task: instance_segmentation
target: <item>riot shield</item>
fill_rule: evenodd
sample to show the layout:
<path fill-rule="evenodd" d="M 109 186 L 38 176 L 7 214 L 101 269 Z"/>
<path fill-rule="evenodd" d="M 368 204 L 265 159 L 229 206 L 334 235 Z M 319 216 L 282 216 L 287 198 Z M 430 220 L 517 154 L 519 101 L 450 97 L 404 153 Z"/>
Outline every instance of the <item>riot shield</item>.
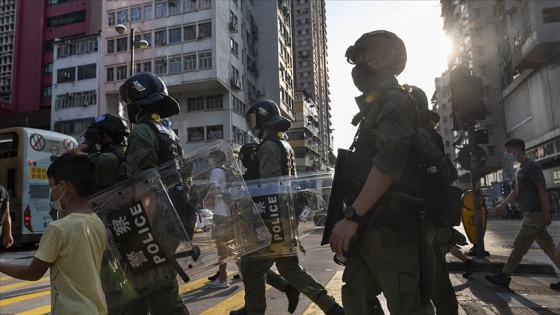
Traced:
<path fill-rule="evenodd" d="M 284 257 L 297 255 L 297 248 L 303 249 L 298 238 L 298 216 L 307 211 L 317 212 L 325 208 L 328 201 L 332 184 L 332 172 L 317 172 L 302 174 L 298 177 L 276 177 L 252 180 L 246 182 L 248 188 L 255 205 L 255 213 L 259 213 L 272 237 L 270 246 L 264 248 L 245 256 L 246 260 Z"/>
<path fill-rule="evenodd" d="M 253 212 L 253 202 L 243 179 L 230 145 L 222 140 L 217 140 L 195 151 L 190 152 L 183 158 L 166 164 L 159 167 L 163 182 L 170 191 L 176 186 L 179 181 L 188 182 L 184 186 L 189 202 L 201 213 L 213 213 L 211 218 L 198 216 L 196 224 L 197 226 L 192 238 L 192 244 L 194 248 L 199 250 L 201 265 L 197 264 L 190 265 L 189 274 L 196 273 L 212 268 L 222 263 L 226 263 L 244 255 L 262 248 L 270 244 L 271 236 L 265 226 L 261 217 Z M 180 168 L 179 177 L 176 171 L 176 165 Z M 174 206 L 180 212 L 178 205 Z M 199 227 L 204 223 L 204 228 Z"/>
<path fill-rule="evenodd" d="M 126 302 L 159 289 L 158 285 L 170 277 L 174 278 L 178 274 L 185 282 L 189 281 L 188 272 L 190 268 L 180 265 L 176 257 L 184 256 L 189 257 L 189 264 L 193 266 L 202 265 L 201 261 L 193 250 L 194 249 L 183 228 L 159 174 L 155 169 L 141 173 L 124 181 L 101 194 L 90 199 L 90 204 L 107 228 L 108 241 L 104 256 L 102 275 L 102 283 L 107 299 L 108 307 L 112 308 L 117 304 L 125 304 Z"/>
<path fill-rule="evenodd" d="M 124 303 L 139 296 L 145 295 L 158 288 L 158 284 L 166 278 L 180 276 L 185 283 L 195 274 L 269 245 L 271 237 L 260 216 L 253 212 L 253 203 L 235 160 L 230 145 L 222 139 L 188 155 L 162 164 L 155 170 L 142 172 L 91 198 L 90 205 L 108 228 L 108 245 L 104 255 L 102 278 L 108 306 L 114 303 Z M 220 169 L 225 175 L 225 181 L 221 183 L 218 192 L 223 203 L 229 211 L 229 219 L 207 232 L 192 232 L 192 240 L 186 231 L 190 228 L 190 216 L 184 213 L 193 211 L 196 216 L 195 225 L 199 219 L 196 210 L 204 204 L 203 200 L 210 188 L 210 178 L 214 167 L 209 160 L 210 155 L 220 151 L 225 157 Z"/>

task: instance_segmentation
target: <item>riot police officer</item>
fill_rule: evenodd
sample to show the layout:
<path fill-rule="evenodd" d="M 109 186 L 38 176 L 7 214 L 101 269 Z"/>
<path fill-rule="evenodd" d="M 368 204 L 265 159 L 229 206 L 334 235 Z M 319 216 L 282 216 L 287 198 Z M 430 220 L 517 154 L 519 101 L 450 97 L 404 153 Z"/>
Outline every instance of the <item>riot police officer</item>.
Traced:
<path fill-rule="evenodd" d="M 170 121 L 166 118 L 179 113 L 180 109 L 178 102 L 168 95 L 165 83 L 155 74 L 148 72 L 142 72 L 133 75 L 126 80 L 120 88 L 120 100 L 126 108 L 129 121 L 134 124 L 130 137 L 125 157 L 127 173 L 129 177 L 144 170 L 153 169 L 159 165 L 183 155 L 183 151 L 178 138 L 170 126 Z M 178 293 L 177 271 L 170 265 L 166 265 L 142 275 L 143 286 L 139 294 L 143 295 L 127 304 L 123 313 L 128 314 L 158 314 L 190 314 Z M 161 244 L 171 245 L 179 242 L 169 235 L 164 240 L 160 240 Z M 180 203 L 186 201 L 186 195 L 184 200 L 180 201 L 172 200 L 177 209 Z"/>
<path fill-rule="evenodd" d="M 388 197 L 386 193 L 392 185 L 397 185 L 403 176 L 411 146 L 411 139 L 416 131 L 413 124 L 416 109 L 408 93 L 400 87 L 396 78 L 405 68 L 407 57 L 405 45 L 401 39 L 391 32 L 381 30 L 363 34 L 346 52 L 347 61 L 355 65 L 351 73 L 355 85 L 363 94 L 355 98 L 360 111 L 354 118 L 352 123 L 359 126 L 352 158 L 362 157 L 366 166 L 357 171 L 365 174 L 360 187 L 343 187 L 348 206 L 342 211 L 343 218 L 334 228 L 330 237 L 330 248 L 339 256 L 347 256 L 347 261 L 343 276 L 342 299 L 346 312 L 350 314 L 384 314 L 376 296 L 382 292 L 386 298 L 389 311 L 393 314 L 433 314 L 433 307 L 429 299 L 429 288 L 422 287 L 427 283 L 419 281 L 423 275 L 421 271 L 421 258 L 433 261 L 433 251 L 426 254 L 430 257 L 420 257 L 420 248 L 430 248 L 433 241 L 433 228 L 422 232 L 419 213 L 400 200 Z M 345 181 L 356 182 L 355 178 L 348 178 L 349 172 L 340 174 Z M 334 181 L 332 195 L 339 193 L 334 191 Z"/>
<path fill-rule="evenodd" d="M 265 289 L 265 274 L 275 262 L 281 276 L 285 278 L 292 286 L 315 303 L 328 315 L 344 314 L 342 307 L 328 294 L 324 287 L 320 284 L 299 265 L 298 256 L 286 256 L 279 258 L 266 258 L 250 260 L 242 259 L 241 268 L 245 290 L 245 308 L 229 313 L 233 315 L 250 314 L 264 314 L 266 308 Z M 253 134 L 258 136 L 261 141 L 257 155 L 259 163 L 259 177 L 264 178 L 291 175 L 296 176 L 295 159 L 293 151 L 287 141 L 284 132 L 288 130 L 291 124 L 289 120 L 281 116 L 278 106 L 271 100 L 257 102 L 247 111 L 247 120 Z M 292 313 L 296 308 L 288 310 Z"/>

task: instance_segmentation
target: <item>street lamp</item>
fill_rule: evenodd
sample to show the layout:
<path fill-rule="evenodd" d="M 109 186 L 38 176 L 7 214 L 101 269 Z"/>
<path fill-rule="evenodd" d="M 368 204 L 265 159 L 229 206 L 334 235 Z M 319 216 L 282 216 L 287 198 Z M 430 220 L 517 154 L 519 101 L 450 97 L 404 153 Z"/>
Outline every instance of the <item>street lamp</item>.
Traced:
<path fill-rule="evenodd" d="M 131 64 L 129 73 L 131 77 L 134 73 L 134 51 L 135 49 L 134 44 L 135 32 L 136 28 L 138 28 L 141 32 L 143 36 L 143 32 L 142 29 L 138 27 L 132 27 L 131 22 L 127 19 L 126 19 L 130 27 L 130 40 L 129 38 L 130 46 L 130 60 Z M 125 33 L 127 28 L 124 24 L 117 24 L 115 28 L 118 34 L 123 34 Z M 139 42 L 139 47 L 142 49 L 148 48 L 149 44 L 146 40 L 142 39 Z"/>

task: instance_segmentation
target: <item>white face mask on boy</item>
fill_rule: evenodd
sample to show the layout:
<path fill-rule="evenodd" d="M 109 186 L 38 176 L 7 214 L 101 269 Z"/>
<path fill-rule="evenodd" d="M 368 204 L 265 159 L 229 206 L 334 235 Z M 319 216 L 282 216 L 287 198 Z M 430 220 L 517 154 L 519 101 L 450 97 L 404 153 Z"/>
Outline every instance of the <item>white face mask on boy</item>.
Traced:
<path fill-rule="evenodd" d="M 50 203 L 50 207 L 58 211 L 59 212 L 64 211 L 64 210 L 61 204 L 60 200 L 64 197 L 64 193 L 62 194 L 58 200 L 52 200 L 52 191 L 57 188 L 60 184 L 60 183 L 51 189 L 50 190 L 50 199 L 51 199 Z"/>

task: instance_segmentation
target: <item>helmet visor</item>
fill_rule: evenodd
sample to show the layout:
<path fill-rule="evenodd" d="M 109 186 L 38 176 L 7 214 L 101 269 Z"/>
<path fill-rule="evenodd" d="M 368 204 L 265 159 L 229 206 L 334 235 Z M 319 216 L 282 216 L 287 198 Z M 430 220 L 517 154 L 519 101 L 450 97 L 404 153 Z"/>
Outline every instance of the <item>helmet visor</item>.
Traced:
<path fill-rule="evenodd" d="M 250 113 L 249 112 L 246 116 L 246 118 L 249 129 L 253 129 L 257 128 L 257 120 L 256 113 L 254 112 Z"/>

